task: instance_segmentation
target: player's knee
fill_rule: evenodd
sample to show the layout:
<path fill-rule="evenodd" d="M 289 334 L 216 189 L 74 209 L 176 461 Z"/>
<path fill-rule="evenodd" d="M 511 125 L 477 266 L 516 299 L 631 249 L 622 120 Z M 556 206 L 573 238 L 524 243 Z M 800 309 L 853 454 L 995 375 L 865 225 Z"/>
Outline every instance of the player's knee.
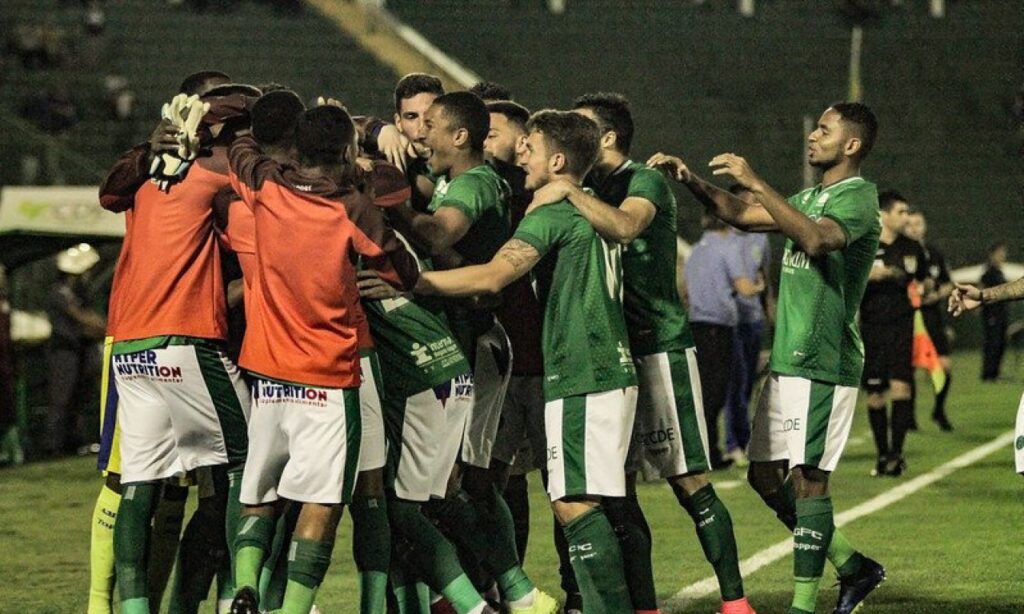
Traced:
<path fill-rule="evenodd" d="M 692 496 L 698 491 L 706 486 L 710 483 L 709 477 L 706 472 L 684 475 L 675 477 L 668 480 L 674 494 L 677 500 L 683 507 L 687 507 Z"/>
<path fill-rule="evenodd" d="M 748 468 L 747 475 L 747 479 L 748 483 L 757 494 L 766 501 L 782 489 L 785 477 L 784 476 L 785 472 L 780 462 L 752 462 Z"/>
<path fill-rule="evenodd" d="M 379 498 L 384 496 L 384 472 L 383 468 L 359 472 L 354 491 L 355 496 L 373 498 Z"/>
<path fill-rule="evenodd" d="M 564 498 L 552 502 L 552 509 L 554 514 L 560 525 L 564 526 L 588 512 L 602 503 L 601 499 L 597 498 L 589 499 L 564 499 Z"/>
<path fill-rule="evenodd" d="M 819 468 L 807 465 L 804 465 L 793 468 L 792 475 L 794 490 L 797 498 L 802 498 L 827 495 L 828 490 L 829 472 L 823 470 Z"/>
<path fill-rule="evenodd" d="M 894 380 L 890 383 L 890 395 L 893 400 L 907 400 L 911 398 L 912 392 L 911 384 L 908 381 Z"/>

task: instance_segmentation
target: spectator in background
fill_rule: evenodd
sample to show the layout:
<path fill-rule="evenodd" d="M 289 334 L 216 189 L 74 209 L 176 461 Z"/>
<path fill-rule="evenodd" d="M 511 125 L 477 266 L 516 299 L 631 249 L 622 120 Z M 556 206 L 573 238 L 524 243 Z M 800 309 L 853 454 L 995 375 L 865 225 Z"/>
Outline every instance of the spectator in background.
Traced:
<path fill-rule="evenodd" d="M 97 0 L 90 0 L 86 5 L 82 17 L 82 24 L 86 33 L 91 36 L 98 36 L 104 33 L 106 25 L 106 16 L 101 2 Z"/>
<path fill-rule="evenodd" d="M 1008 312 L 1006 303 L 997 303 L 987 304 L 983 302 L 981 310 L 984 330 L 983 353 L 983 365 L 981 377 L 982 381 L 994 381 L 998 379 L 1003 355 L 1005 351 L 1008 322 Z M 988 265 L 980 281 L 980 285 L 982 289 L 1004 284 L 1007 280 L 1001 268 L 1007 262 L 1007 248 L 1005 244 L 998 243 L 989 248 Z"/>
<path fill-rule="evenodd" d="M 0 265 L 0 465 L 19 462 L 21 458 L 21 450 L 16 425 L 16 403 L 14 373 L 14 352 L 11 331 L 11 306 L 7 297 L 6 270 Z"/>
<path fill-rule="evenodd" d="M 88 307 L 86 292 L 90 272 L 99 261 L 99 256 L 95 249 L 84 243 L 61 252 L 56 259 L 60 276 L 49 292 L 47 311 L 52 328 L 47 351 L 50 382 L 50 406 L 45 418 L 39 449 L 44 456 L 52 456 L 76 451 L 85 442 L 86 432 L 98 433 L 99 429 L 86 429 L 87 417 L 81 407 L 84 402 L 91 402 L 99 397 L 91 391 L 101 375 L 101 359 L 98 343 L 105 336 L 106 318 Z"/>
<path fill-rule="evenodd" d="M 31 122 L 37 127 L 50 135 L 59 136 L 71 129 L 79 120 L 77 105 L 70 98 L 67 88 L 62 85 L 56 85 L 49 88 L 35 96 L 29 98 L 22 103 L 21 116 Z"/>
<path fill-rule="evenodd" d="M 710 458 L 713 468 L 724 468 L 733 462 L 724 458 L 718 435 L 718 417 L 725 403 L 729 382 L 732 378 L 732 370 L 735 330 L 739 320 L 736 296 L 756 297 L 764 290 L 763 279 L 752 279 L 745 270 L 741 253 L 731 235 L 732 229 L 717 218 L 705 215 L 702 222 L 705 231 L 686 261 L 685 274 L 691 329 L 699 358 L 698 365 L 706 419 Z"/>
<path fill-rule="evenodd" d="M 765 280 L 769 279 L 770 251 L 767 233 L 748 233 L 733 229 L 730 235 L 741 258 L 745 278 L 759 282 L 762 291 L 749 297 L 737 289 L 736 298 L 738 321 L 734 338 L 733 369 L 729 384 L 725 410 L 726 454 L 738 467 L 745 467 L 748 463 L 745 452 L 750 436 L 749 406 L 752 389 L 756 375 L 765 330 L 766 308 L 770 320 L 774 314 L 774 298 L 770 287 Z M 754 203 L 754 196 L 739 184 L 730 187 L 731 192 L 746 202 Z"/>

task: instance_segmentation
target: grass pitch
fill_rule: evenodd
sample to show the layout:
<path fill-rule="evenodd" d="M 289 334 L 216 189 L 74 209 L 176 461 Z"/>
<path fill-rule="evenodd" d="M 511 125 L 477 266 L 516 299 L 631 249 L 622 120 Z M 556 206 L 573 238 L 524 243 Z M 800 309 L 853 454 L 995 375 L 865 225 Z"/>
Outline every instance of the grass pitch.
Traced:
<path fill-rule="evenodd" d="M 886 566 L 890 577 L 867 601 L 864 614 L 1018 614 L 1024 611 L 1024 574 L 1021 564 L 1024 548 L 1024 478 L 1015 475 L 1010 445 L 885 508 L 850 523 L 843 529 L 854 545 Z M 36 464 L 0 471 L 0 613 L 81 614 L 85 611 L 88 576 L 89 521 L 101 482 L 90 458 Z M 942 434 L 929 419 L 932 397 L 928 384 L 919 376 L 917 412 L 921 430 L 909 436 L 907 448 L 908 473 L 901 479 L 868 477 L 875 451 L 863 410 L 857 415 L 850 442 L 832 482 L 837 515 L 1012 430 L 1022 383 L 1006 382 L 983 384 L 978 381 L 978 355 L 957 354 L 948 412 L 958 430 Z M 654 535 L 654 565 L 660 597 L 666 601 L 682 588 L 711 575 L 712 570 L 703 557 L 690 520 L 664 484 L 646 484 L 639 492 Z M 745 483 L 742 470 L 732 469 L 713 474 L 716 489 L 732 513 L 741 559 L 745 559 L 786 538 L 786 531 Z M 551 545 L 551 516 L 537 474 L 531 475 L 532 529 L 525 569 L 541 587 L 559 597 L 556 556 Z M 351 523 L 346 519 L 341 526 L 333 564 L 317 601 L 325 614 L 351 613 L 358 610 L 356 573 L 351 560 Z M 791 591 L 792 556 L 787 556 L 744 578 L 752 604 L 763 614 L 787 612 Z M 831 612 L 836 595 L 828 567 L 817 611 Z M 675 611 L 714 613 L 720 600 L 713 594 Z M 1012 377 L 1024 374 L 1009 355 L 1006 369 Z"/>

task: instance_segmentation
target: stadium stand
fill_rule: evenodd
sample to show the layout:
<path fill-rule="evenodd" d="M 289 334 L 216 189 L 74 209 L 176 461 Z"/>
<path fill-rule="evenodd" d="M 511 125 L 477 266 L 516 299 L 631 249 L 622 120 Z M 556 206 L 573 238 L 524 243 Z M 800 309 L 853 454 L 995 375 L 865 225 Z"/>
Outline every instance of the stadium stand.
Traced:
<path fill-rule="evenodd" d="M 847 97 L 850 25 L 829 0 L 774 0 L 757 2 L 754 18 L 741 18 L 734 2 L 689 3 L 666 0 L 569 2 L 565 13 L 554 17 L 541 2 L 507 2 L 496 0 L 390 0 L 389 9 L 471 70 L 511 87 L 520 101 L 532 108 L 567 105 L 579 93 L 596 90 L 620 91 L 633 99 L 638 126 L 635 156 L 640 159 L 660 148 L 682 153 L 698 166 L 724 150 L 744 154 L 778 189 L 792 193 L 802 186 L 802 116 L 818 114 L 830 102 Z M 864 101 L 875 109 L 884 129 L 866 172 L 882 186 L 899 186 L 916 204 L 927 207 L 934 234 L 942 237 L 953 266 L 982 260 L 989 240 L 1013 240 L 1018 226 L 1004 222 L 1020 215 L 1021 168 L 1011 106 L 1021 80 L 1020 32 L 1024 30 L 1024 13 L 1017 2 L 983 0 L 948 3 L 946 19 L 934 19 L 916 2 L 887 10 L 881 19 L 864 25 Z M 680 229 L 690 241 L 699 234 L 697 209 L 684 206 Z M 971 211 L 971 233 L 962 233 L 964 212 Z"/>

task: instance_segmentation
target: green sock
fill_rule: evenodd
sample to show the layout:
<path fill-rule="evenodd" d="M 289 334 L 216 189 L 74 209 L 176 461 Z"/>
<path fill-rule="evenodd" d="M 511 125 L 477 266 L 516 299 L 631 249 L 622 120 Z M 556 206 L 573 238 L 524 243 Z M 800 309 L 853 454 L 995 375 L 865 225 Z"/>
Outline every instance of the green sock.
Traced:
<path fill-rule="evenodd" d="M 411 546 L 408 557 L 410 568 L 416 570 L 420 579 L 433 590 L 445 596 L 458 613 L 465 614 L 484 601 L 461 567 L 455 548 L 421 512 L 418 504 L 394 498 L 388 502 L 388 512 L 393 530 Z"/>
<path fill-rule="evenodd" d="M 634 612 L 627 587 L 620 548 L 614 531 L 602 508 L 596 507 L 566 524 L 564 528 L 570 551 L 571 561 L 588 614 L 620 614 Z"/>
<path fill-rule="evenodd" d="M 259 591 L 261 607 L 269 611 L 280 609 L 283 603 L 287 582 L 288 563 L 286 553 L 287 546 L 291 541 L 301 508 L 300 504 L 290 503 L 277 522 L 271 552 L 265 560 L 261 571 Z"/>
<path fill-rule="evenodd" d="M 810 612 L 814 611 L 817 599 L 818 587 L 824 568 L 828 547 L 834 530 L 832 502 L 829 496 L 796 499 L 797 525 L 794 531 L 794 577 L 796 582 L 792 607 Z"/>
<path fill-rule="evenodd" d="M 163 596 L 173 569 L 180 541 L 184 517 L 184 510 L 189 491 L 188 487 L 165 482 L 153 516 L 152 523 L 147 574 L 147 579 L 151 611 L 160 611 Z"/>
<path fill-rule="evenodd" d="M 147 568 L 150 540 L 150 522 L 154 512 L 160 487 L 158 482 L 142 482 L 124 486 L 121 502 L 115 523 L 114 538 L 115 570 L 122 614 L 149 614 Z"/>
<path fill-rule="evenodd" d="M 650 529 L 636 496 L 624 497 L 606 497 L 602 502 L 602 506 L 617 536 L 622 553 L 624 569 L 632 604 L 635 610 L 657 610 L 656 590 L 654 580 L 651 550 L 652 544 Z"/>
<path fill-rule="evenodd" d="M 706 558 L 713 566 L 719 583 L 722 599 L 727 602 L 744 597 L 744 592 L 731 516 L 728 510 L 718 497 L 712 485 L 708 484 L 689 497 L 681 496 L 680 500 L 694 522 L 697 534 Z"/>
<path fill-rule="evenodd" d="M 388 569 L 390 565 L 391 537 L 385 501 L 384 497 L 373 497 L 355 496 L 350 506 L 353 523 L 353 557 L 360 576 L 360 612 L 365 614 L 383 612 L 386 608 Z"/>
<path fill-rule="evenodd" d="M 244 462 L 233 465 L 213 467 L 212 472 L 215 488 L 219 491 L 225 487 L 227 491 L 227 498 L 224 510 L 224 522 L 226 541 L 228 545 L 227 552 L 231 569 L 235 569 L 235 541 L 240 525 L 242 507 L 240 501 L 241 486 Z M 229 584 L 225 589 L 230 589 L 231 594 L 235 592 L 235 584 L 233 575 L 226 579 Z M 254 584 L 253 588 L 258 588 Z"/>
<path fill-rule="evenodd" d="M 334 542 L 322 542 L 293 538 L 288 554 L 288 581 L 283 605 L 281 609 L 282 614 L 308 614 L 313 605 L 317 589 L 322 582 L 330 565 Z"/>
<path fill-rule="evenodd" d="M 247 515 L 242 519 L 237 536 L 234 541 L 235 559 L 234 576 L 236 589 L 247 587 L 257 589 L 259 585 L 259 574 L 262 568 L 264 560 L 271 548 L 277 523 L 275 518 L 255 515 Z"/>
<path fill-rule="evenodd" d="M 863 557 L 850 543 L 838 528 L 834 528 L 832 538 L 828 548 L 827 557 L 842 578 L 859 572 Z M 769 502 L 770 506 L 776 511 L 778 516 L 787 526 L 792 531 L 795 527 L 796 519 L 795 492 L 791 479 L 784 481 L 780 496 L 775 498 L 778 507 Z"/>

